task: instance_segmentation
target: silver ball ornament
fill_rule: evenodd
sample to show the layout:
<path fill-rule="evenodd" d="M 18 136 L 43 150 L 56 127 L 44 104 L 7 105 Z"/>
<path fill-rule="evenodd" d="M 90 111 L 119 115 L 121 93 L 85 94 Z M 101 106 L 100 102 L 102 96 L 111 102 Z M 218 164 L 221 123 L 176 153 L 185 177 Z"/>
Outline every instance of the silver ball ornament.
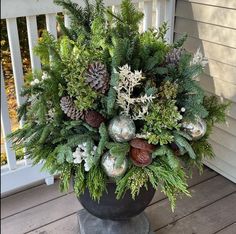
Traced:
<path fill-rule="evenodd" d="M 109 134 L 112 139 L 117 142 L 125 142 L 129 141 L 135 137 L 135 134 L 136 128 L 133 120 L 126 116 L 122 115 L 119 116 L 115 117 L 111 120 L 111 121 L 108 128 Z"/>
<path fill-rule="evenodd" d="M 102 158 L 101 163 L 102 167 L 108 177 L 109 176 L 111 178 L 115 178 L 124 175 L 128 167 L 128 159 L 127 161 L 126 157 L 121 165 L 122 166 L 116 167 L 116 162 L 117 158 L 115 156 L 111 155 L 109 151 L 102 156 Z"/>
<path fill-rule="evenodd" d="M 205 135 L 207 128 L 205 120 L 201 118 L 198 118 L 195 123 L 191 122 L 183 122 L 182 125 L 183 130 L 187 133 L 192 137 L 192 140 L 197 140 L 201 138 Z"/>

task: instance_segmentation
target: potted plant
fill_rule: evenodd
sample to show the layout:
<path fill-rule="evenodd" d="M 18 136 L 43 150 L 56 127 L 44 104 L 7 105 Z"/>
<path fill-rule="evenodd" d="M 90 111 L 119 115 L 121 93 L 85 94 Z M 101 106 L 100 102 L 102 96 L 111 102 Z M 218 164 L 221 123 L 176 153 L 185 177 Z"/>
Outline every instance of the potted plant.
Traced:
<path fill-rule="evenodd" d="M 74 191 L 85 208 L 95 216 L 106 219 L 118 220 L 130 218 L 142 212 L 151 200 L 158 187 L 167 195 L 174 210 L 176 198 L 180 193 L 189 196 L 186 180 L 188 176 L 182 165 L 197 166 L 201 171 L 204 157 L 214 157 L 212 148 L 207 140 L 215 122 L 225 122 L 225 111 L 229 104 L 220 102 L 215 96 L 205 96 L 196 79 L 202 72 L 207 62 L 199 51 L 193 56 L 183 48 L 185 37 L 169 45 L 164 38 L 168 27 L 164 23 L 158 30 L 152 29 L 142 33 L 139 32 L 139 24 L 144 14 L 135 9 L 130 0 L 123 0 L 120 13 L 115 14 L 109 8 L 105 8 L 101 0 L 97 0 L 94 5 L 85 0 L 86 5 L 83 9 L 74 3 L 64 0 L 55 1 L 67 10 L 71 18 L 71 28 L 66 28 L 59 16 L 58 21 L 64 34 L 57 40 L 45 31 L 34 51 L 41 58 L 42 72 L 34 72 L 26 78 L 26 84 L 21 94 L 27 99 L 19 109 L 19 118 L 25 117 L 25 125 L 10 135 L 16 149 L 24 148 L 27 155 L 36 163 L 44 162 L 43 169 L 59 174 L 61 180 L 60 187 L 62 191 L 68 190 L 71 178 L 73 178 Z"/>

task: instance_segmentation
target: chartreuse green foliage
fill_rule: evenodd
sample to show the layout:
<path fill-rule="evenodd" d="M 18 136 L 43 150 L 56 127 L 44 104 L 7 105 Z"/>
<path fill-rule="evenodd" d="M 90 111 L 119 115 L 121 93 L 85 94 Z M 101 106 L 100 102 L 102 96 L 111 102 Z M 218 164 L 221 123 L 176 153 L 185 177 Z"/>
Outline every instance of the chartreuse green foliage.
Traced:
<path fill-rule="evenodd" d="M 71 20 L 71 28 L 66 28 L 61 17 L 57 17 L 64 35 L 57 39 L 45 31 L 35 49 L 35 54 L 39 56 L 42 64 L 42 72 L 36 72 L 26 77 L 26 84 L 22 92 L 26 102 L 18 109 L 19 118 L 24 117 L 25 125 L 8 136 L 13 140 L 14 149 L 24 151 L 33 160 L 34 164 L 44 161 L 43 169 L 53 173 L 59 173 L 61 180 L 60 187 L 62 191 L 68 190 L 71 178 L 74 177 L 74 191 L 79 197 L 88 187 L 91 197 L 98 201 L 106 189 L 107 178 L 100 164 L 102 155 L 108 151 L 117 158 L 116 167 L 122 164 L 125 157 L 129 157 L 130 144 L 113 142 L 109 136 L 107 127 L 112 118 L 120 114 L 122 110 L 117 102 L 117 90 L 120 80 L 119 67 L 128 64 L 130 72 L 141 71 L 143 78 L 140 82 L 127 97 L 135 101 L 136 98 L 151 99 L 148 103 L 141 102 L 133 108 L 144 111 L 139 119 L 135 121 L 137 132 L 140 137 L 155 145 L 156 149 L 152 154 L 153 162 L 145 167 L 137 167 L 129 160 L 129 167 L 125 175 L 115 181 L 117 185 L 116 192 L 117 198 L 121 198 L 126 192 L 130 192 L 134 200 L 142 187 L 147 187 L 150 183 L 156 189 L 160 186 L 162 191 L 167 195 L 171 202 L 172 208 L 174 208 L 177 195 L 182 194 L 188 195 L 186 180 L 186 175 L 179 161 L 183 161 L 190 166 L 202 167 L 202 159 L 206 157 L 213 157 L 213 150 L 207 140 L 212 130 L 213 124 L 217 122 L 225 121 L 225 112 L 230 104 L 221 102 L 215 97 L 205 97 L 195 78 L 203 71 L 203 60 L 193 59 L 192 55 L 182 49 L 186 36 L 184 36 L 170 46 L 165 40 L 165 35 L 168 29 L 165 22 L 158 30 L 151 29 L 143 33 L 139 33 L 139 25 L 144 15 L 137 10 L 130 0 L 124 0 L 121 5 L 121 12 L 113 13 L 110 8 L 105 8 L 101 0 L 97 0 L 92 3 L 86 0 L 83 8 L 69 0 L 56 0 L 55 2 L 66 10 Z M 96 111 L 102 114 L 107 120 L 97 129 L 92 127 L 82 118 L 78 121 L 71 120 L 61 111 L 60 101 L 63 96 L 69 96 L 74 102 L 78 111 L 85 114 L 90 110 Z M 85 81 L 85 74 L 90 64 L 97 61 L 105 65 L 110 77 L 109 89 L 107 93 L 102 94 L 91 88 Z M 197 117 L 203 118 L 207 124 L 207 132 L 201 140 L 194 141 L 181 129 L 181 121 L 194 121 Z M 94 149 L 95 153 L 87 156 L 88 161 L 92 159 L 92 167 L 86 171 L 84 158 L 80 163 L 75 164 L 74 157 L 78 145 L 85 145 L 88 152 Z M 182 52 L 171 57 L 176 57 L 176 61 L 169 64 L 167 57 L 177 50 Z M 177 146 L 180 156 L 176 157 L 175 152 L 172 148 L 173 143 Z M 139 105 L 146 108 L 141 109 Z"/>
<path fill-rule="evenodd" d="M 92 198 L 99 201 L 99 200 L 102 195 L 106 190 L 107 177 L 106 176 L 103 170 L 100 166 L 101 165 L 98 165 L 91 168 L 87 175 L 87 179 L 86 183 Z"/>
<path fill-rule="evenodd" d="M 189 196 L 189 191 L 188 193 L 187 186 L 186 177 L 185 173 L 176 160 L 174 164 L 173 162 L 175 160 L 173 156 L 166 157 L 166 154 L 170 154 L 170 149 L 164 147 L 161 149 L 164 154 L 158 155 L 161 151 L 159 149 L 155 155 L 157 157 L 152 164 L 146 167 L 142 168 L 132 166 L 128 172 L 126 173 L 124 177 L 117 181 L 117 187 L 116 192 L 118 200 L 124 195 L 126 191 L 130 190 L 134 200 L 137 195 L 142 187 L 147 187 L 148 183 L 151 183 L 156 190 L 160 184 L 161 186 L 161 191 L 165 193 L 165 195 L 170 199 L 172 209 L 176 208 L 175 207 L 176 197 L 179 194 L 184 194 Z M 171 161 L 170 157 L 173 157 Z"/>
<path fill-rule="evenodd" d="M 179 194 L 184 194 L 189 196 L 190 195 L 188 190 L 187 189 L 188 185 L 186 180 L 187 178 L 185 173 L 183 169 L 179 166 L 173 170 L 165 156 L 163 157 L 162 155 L 162 157 L 155 161 L 150 165 L 144 169 L 148 175 L 150 181 L 154 188 L 158 189 L 157 188 L 158 185 L 161 185 L 161 189 L 168 198 L 170 200 L 171 204 L 172 210 L 174 210 L 177 196 Z"/>
<path fill-rule="evenodd" d="M 150 113 L 146 116 L 143 131 L 143 133 L 147 135 L 147 140 L 148 138 L 149 143 L 162 145 L 170 143 L 174 140 L 173 130 L 178 130 L 180 127 L 179 121 L 182 117 L 179 112 L 177 107 L 175 98 L 176 98 L 178 86 L 176 83 L 170 83 L 170 81 L 166 81 L 160 86 L 159 91 L 157 95 L 158 97 L 156 101 L 154 101 L 150 108 Z"/>
<path fill-rule="evenodd" d="M 179 129 L 179 125 L 178 120 L 179 112 L 173 108 L 177 107 L 173 101 L 169 101 L 164 104 L 165 105 L 159 104 L 153 104 L 150 113 L 145 119 L 146 122 L 144 126 L 143 132 L 147 134 L 147 138 L 149 142 L 149 143 L 156 144 L 167 144 L 173 141 L 174 137 L 172 134 L 172 130 L 175 129 Z"/>

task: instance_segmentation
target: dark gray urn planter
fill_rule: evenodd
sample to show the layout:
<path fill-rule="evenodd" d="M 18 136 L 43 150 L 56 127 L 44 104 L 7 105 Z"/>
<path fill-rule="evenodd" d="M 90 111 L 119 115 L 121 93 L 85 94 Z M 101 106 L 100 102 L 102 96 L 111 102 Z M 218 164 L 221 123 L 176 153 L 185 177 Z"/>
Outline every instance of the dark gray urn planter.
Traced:
<path fill-rule="evenodd" d="M 155 191 L 150 183 L 147 191 L 145 187 L 141 187 L 139 195 L 135 198 L 137 199 L 133 200 L 129 191 L 127 191 L 123 198 L 117 200 L 115 192 L 116 186 L 114 183 L 107 183 L 107 193 L 104 193 L 99 202 L 92 200 L 89 193 L 88 189 L 85 190 L 85 193 L 78 198 L 83 207 L 90 213 L 95 216 L 101 219 L 118 220 L 125 220 L 133 217 L 139 214 L 144 211 L 144 210 L 148 205 L 151 201 L 155 193 Z"/>
<path fill-rule="evenodd" d="M 107 193 L 104 193 L 99 202 L 92 200 L 89 193 L 88 189 L 85 190 L 85 193 L 78 198 L 85 210 L 79 211 L 78 215 L 80 230 L 81 234 L 147 234 L 151 233 L 150 231 L 148 219 L 143 211 L 148 205 L 151 201 L 155 193 L 155 191 L 149 183 L 147 191 L 144 187 L 140 189 L 139 195 L 133 200 L 129 191 L 127 191 L 123 198 L 117 200 L 115 192 L 116 186 L 114 183 L 107 183 Z"/>

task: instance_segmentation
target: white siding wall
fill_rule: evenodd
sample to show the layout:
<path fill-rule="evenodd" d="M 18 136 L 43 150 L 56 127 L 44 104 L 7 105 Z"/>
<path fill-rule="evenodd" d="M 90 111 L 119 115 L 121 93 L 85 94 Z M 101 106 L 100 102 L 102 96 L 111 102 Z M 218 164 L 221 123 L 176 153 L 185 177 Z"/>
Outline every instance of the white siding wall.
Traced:
<path fill-rule="evenodd" d="M 227 117 L 227 124 L 217 125 L 215 128 L 210 141 L 214 148 L 217 157 L 211 161 L 207 161 L 206 164 L 233 181 L 236 182 L 236 0 L 177 0 L 176 4 L 175 35 L 175 39 L 185 32 L 188 34 L 188 39 L 185 45 L 186 48 L 192 52 L 194 52 L 200 47 L 202 51 L 209 60 L 209 63 L 200 79 L 200 83 L 206 92 L 222 97 L 232 101 L 232 105 Z"/>

